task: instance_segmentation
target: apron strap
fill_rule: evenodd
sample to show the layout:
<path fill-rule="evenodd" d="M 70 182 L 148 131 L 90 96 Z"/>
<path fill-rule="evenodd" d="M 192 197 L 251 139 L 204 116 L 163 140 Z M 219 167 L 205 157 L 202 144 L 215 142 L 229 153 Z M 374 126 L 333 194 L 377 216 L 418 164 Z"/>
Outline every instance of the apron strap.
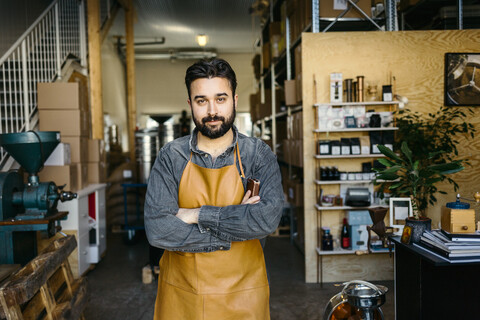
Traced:
<path fill-rule="evenodd" d="M 236 163 L 236 158 L 238 154 L 238 160 L 241 173 L 241 177 L 244 178 L 246 178 L 245 177 L 242 165 L 241 158 L 239 152 L 238 142 L 237 142 L 234 154 L 234 163 Z"/>

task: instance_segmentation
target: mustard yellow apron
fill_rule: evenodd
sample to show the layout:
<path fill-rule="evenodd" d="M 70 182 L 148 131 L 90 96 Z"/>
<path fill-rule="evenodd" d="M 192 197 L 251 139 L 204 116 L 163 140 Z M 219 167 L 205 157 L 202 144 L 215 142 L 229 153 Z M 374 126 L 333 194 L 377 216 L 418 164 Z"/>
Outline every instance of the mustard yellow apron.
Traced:
<path fill-rule="evenodd" d="M 227 251 L 222 250 L 205 253 L 191 253 L 171 251 L 165 251 L 160 261 L 160 270 L 154 320 L 266 320 L 270 319 L 269 306 L 269 289 L 262 247 L 259 239 L 240 242 L 232 242 L 231 249 Z M 179 188 L 179 208 L 197 208 L 203 205 L 224 206 L 241 204 L 244 194 L 243 184 L 236 167 L 237 155 L 242 176 L 244 176 L 237 144 L 234 153 L 234 164 L 218 169 L 203 168 L 191 162 L 191 157 L 182 175 Z"/>

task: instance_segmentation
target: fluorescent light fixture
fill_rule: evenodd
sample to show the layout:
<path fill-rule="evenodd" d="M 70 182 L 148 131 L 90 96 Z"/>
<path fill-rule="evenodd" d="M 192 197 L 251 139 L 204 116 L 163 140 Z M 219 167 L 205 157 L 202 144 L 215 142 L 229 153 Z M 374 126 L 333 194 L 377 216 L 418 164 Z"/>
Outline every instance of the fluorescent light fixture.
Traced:
<path fill-rule="evenodd" d="M 204 34 L 200 34 L 196 36 L 196 42 L 197 42 L 199 46 L 203 47 L 206 46 L 207 42 L 207 36 Z"/>

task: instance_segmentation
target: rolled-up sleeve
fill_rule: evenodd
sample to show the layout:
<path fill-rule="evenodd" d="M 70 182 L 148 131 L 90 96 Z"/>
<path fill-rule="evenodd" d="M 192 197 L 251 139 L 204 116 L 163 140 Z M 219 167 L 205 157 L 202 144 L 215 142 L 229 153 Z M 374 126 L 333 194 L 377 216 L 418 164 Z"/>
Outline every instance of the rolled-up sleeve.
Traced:
<path fill-rule="evenodd" d="M 205 230 L 201 230 L 196 224 L 188 224 L 176 217 L 178 210 L 178 183 L 179 178 L 175 174 L 178 170 L 178 161 L 173 159 L 168 148 L 163 148 L 160 152 L 152 168 L 149 179 L 146 195 L 144 210 L 145 227 L 147 238 L 152 246 L 174 251 L 202 252 L 218 250 L 220 248 L 230 248 L 230 242 L 226 240 L 222 240 L 215 236 Z"/>
<path fill-rule="evenodd" d="M 224 207 L 206 206 L 202 206 L 200 210 L 198 225 L 201 230 L 208 230 L 212 234 L 223 240 L 230 241 L 240 241 L 252 239 L 263 238 L 275 231 L 278 226 L 281 217 L 284 204 L 284 197 L 280 172 L 276 157 L 271 150 L 265 143 L 258 141 L 255 151 L 254 162 L 254 166 L 250 177 L 255 178 L 260 180 L 260 202 L 256 204 L 234 205 Z"/>

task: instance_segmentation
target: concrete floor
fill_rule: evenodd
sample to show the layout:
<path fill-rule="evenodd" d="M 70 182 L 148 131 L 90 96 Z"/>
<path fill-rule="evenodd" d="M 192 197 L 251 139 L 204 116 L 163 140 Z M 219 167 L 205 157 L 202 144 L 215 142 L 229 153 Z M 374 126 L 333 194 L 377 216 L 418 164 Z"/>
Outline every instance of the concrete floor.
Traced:
<path fill-rule="evenodd" d="M 87 274 L 89 284 L 90 298 L 89 302 L 84 313 L 86 320 L 105 319 L 152 320 L 157 285 L 155 281 L 150 284 L 142 284 L 142 268 L 149 262 L 149 252 L 146 238 L 142 235 L 138 242 L 132 245 L 124 245 L 121 234 L 110 234 L 108 238 L 106 257 Z M 325 284 L 304 284 L 304 258 L 298 249 L 291 244 L 288 238 L 268 237 L 265 248 L 265 254 L 271 289 L 270 307 L 272 320 L 322 320 L 324 309 L 330 298 L 339 292 L 340 288 L 331 283 Z M 389 287 L 386 302 L 382 309 L 387 320 L 394 320 L 393 281 L 374 282 Z"/>

